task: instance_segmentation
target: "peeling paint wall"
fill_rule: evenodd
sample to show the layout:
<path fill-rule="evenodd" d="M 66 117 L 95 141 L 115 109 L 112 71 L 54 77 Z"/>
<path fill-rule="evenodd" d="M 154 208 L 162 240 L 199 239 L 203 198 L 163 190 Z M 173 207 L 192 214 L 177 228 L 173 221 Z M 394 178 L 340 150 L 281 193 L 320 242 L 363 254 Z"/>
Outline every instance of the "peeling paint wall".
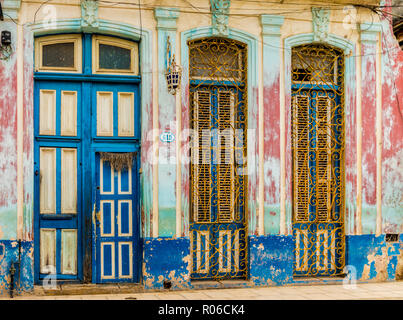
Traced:
<path fill-rule="evenodd" d="M 363 281 L 378 281 L 397 280 L 401 271 L 401 264 L 397 265 L 403 252 L 403 246 L 402 235 L 400 235 L 400 241 L 390 243 L 385 241 L 385 236 L 365 235 L 358 235 L 356 236 L 346 236 L 346 266 L 352 266 L 358 280 Z"/>
<path fill-rule="evenodd" d="M 17 62 L 16 45 L 15 40 L 17 37 L 17 32 L 16 25 L 11 22 L 2 22 L 0 26 L 0 31 L 6 30 L 11 32 L 11 36 L 14 40 L 13 47 L 13 52 L 8 60 L 0 60 L 0 182 L 0 239 L 16 239 L 17 235 Z"/>
<path fill-rule="evenodd" d="M 400 48 L 393 34 L 391 25 L 388 20 L 382 20 L 382 60 L 381 58 L 382 78 L 382 174 L 382 233 L 403 233 L 403 52 Z M 388 0 L 386 4 L 391 2 Z"/>
<path fill-rule="evenodd" d="M 18 241 L 8 240 L 0 240 L 0 296 L 4 296 L 9 295 L 11 278 L 10 273 L 10 268 L 12 263 L 19 263 L 19 267 L 16 268 L 15 279 L 15 295 L 26 291 L 32 290 L 33 286 L 33 243 L 30 241 L 22 241 L 20 250 Z"/>

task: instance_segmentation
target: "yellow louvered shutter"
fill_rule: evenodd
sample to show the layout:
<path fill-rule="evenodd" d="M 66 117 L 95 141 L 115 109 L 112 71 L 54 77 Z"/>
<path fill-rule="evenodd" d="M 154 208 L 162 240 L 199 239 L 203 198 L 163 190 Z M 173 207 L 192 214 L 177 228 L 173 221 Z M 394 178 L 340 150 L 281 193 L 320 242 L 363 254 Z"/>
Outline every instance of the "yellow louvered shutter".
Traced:
<path fill-rule="evenodd" d="M 296 96 L 293 100 L 293 133 L 294 165 L 294 210 L 295 220 L 301 222 L 308 221 L 309 203 L 309 169 L 308 165 L 309 145 L 309 96 Z"/>
<path fill-rule="evenodd" d="M 331 156 L 330 152 L 331 148 L 331 113 L 330 102 L 327 96 L 316 97 L 317 126 L 316 127 L 317 136 L 316 155 L 316 200 L 316 217 L 318 222 L 325 222 L 329 219 L 331 208 Z"/>
<path fill-rule="evenodd" d="M 193 99 L 194 107 L 194 112 L 193 117 L 195 133 L 198 135 L 197 140 L 192 149 L 193 155 L 192 174 L 193 182 L 192 186 L 193 202 L 193 211 L 195 222 L 210 222 L 211 213 L 211 183 L 210 160 L 210 121 L 210 101 L 211 95 L 209 91 L 201 91 L 201 90 L 194 93 Z"/>
<path fill-rule="evenodd" d="M 218 183 L 218 222 L 232 222 L 233 218 L 234 204 L 234 98 L 235 98 L 233 93 L 229 91 L 220 91 L 218 94 L 218 113 L 220 141 L 219 144 L 219 166 L 217 179 Z"/>

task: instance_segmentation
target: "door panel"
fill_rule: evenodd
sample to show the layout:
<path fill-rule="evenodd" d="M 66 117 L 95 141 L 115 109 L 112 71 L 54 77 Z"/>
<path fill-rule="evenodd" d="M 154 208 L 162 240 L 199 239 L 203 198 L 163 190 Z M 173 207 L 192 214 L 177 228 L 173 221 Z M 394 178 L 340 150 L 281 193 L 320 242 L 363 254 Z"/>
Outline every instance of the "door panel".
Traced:
<path fill-rule="evenodd" d="M 79 119 L 81 119 L 81 83 L 63 82 L 36 81 L 34 106 L 35 114 L 35 145 L 34 149 L 35 167 L 35 202 L 34 206 L 37 217 L 35 221 L 35 229 L 38 235 L 35 239 L 37 244 L 36 257 L 36 276 L 38 280 L 43 279 L 50 274 L 56 274 L 56 279 L 65 280 L 79 279 L 81 275 L 80 257 L 81 253 L 81 240 L 78 236 L 81 231 L 81 181 L 82 173 L 80 128 Z"/>
<path fill-rule="evenodd" d="M 94 116 L 93 119 L 93 137 L 101 138 L 128 139 L 139 139 L 140 130 L 139 125 L 139 107 L 140 99 L 137 85 L 123 84 L 118 85 L 103 83 L 97 83 L 92 86 L 93 111 Z"/>

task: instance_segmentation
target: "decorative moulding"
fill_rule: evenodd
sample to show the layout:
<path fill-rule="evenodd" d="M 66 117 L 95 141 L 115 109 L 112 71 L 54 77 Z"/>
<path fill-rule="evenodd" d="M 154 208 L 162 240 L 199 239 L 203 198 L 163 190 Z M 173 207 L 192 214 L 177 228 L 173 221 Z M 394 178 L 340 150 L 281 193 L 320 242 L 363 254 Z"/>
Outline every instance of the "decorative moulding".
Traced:
<path fill-rule="evenodd" d="M 154 14 L 155 18 L 157 22 L 157 28 L 160 29 L 168 30 L 172 31 L 176 31 L 177 25 L 177 18 L 179 17 L 179 13 L 180 13 L 178 8 L 164 8 L 160 7 L 155 9 Z"/>
<path fill-rule="evenodd" d="M 21 4 L 21 0 L 6 0 L 2 1 L 2 7 L 4 18 L 4 20 L 9 20 L 14 19 L 12 20 L 18 21 L 18 14 Z"/>
<path fill-rule="evenodd" d="M 281 33 L 280 29 L 284 22 L 284 17 L 282 16 L 272 15 L 262 14 L 261 17 L 262 35 L 265 36 L 269 36 L 280 37 Z"/>
<path fill-rule="evenodd" d="M 84 31 L 89 32 L 94 31 L 94 29 L 98 28 L 99 24 L 98 17 L 98 1 L 94 0 L 81 0 L 81 25 Z"/>
<path fill-rule="evenodd" d="M 314 41 L 325 42 L 328 40 L 329 30 L 328 32 L 329 27 L 330 15 L 330 9 L 324 8 L 312 7 L 312 19 L 313 27 Z"/>
<path fill-rule="evenodd" d="M 382 32 L 382 25 L 379 23 L 369 23 L 365 22 L 360 24 L 360 38 L 362 43 L 368 43 L 368 44 L 377 42 L 377 37 L 379 32 Z"/>
<path fill-rule="evenodd" d="M 230 0 L 210 0 L 211 8 L 212 20 L 213 34 L 216 35 L 228 36 L 229 30 L 228 25 L 230 5 Z"/>

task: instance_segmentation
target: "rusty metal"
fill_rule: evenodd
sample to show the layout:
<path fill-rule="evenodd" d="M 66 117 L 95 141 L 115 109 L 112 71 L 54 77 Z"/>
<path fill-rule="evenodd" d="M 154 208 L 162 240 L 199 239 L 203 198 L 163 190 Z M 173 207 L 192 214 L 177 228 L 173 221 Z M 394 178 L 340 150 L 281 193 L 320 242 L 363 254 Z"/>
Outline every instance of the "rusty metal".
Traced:
<path fill-rule="evenodd" d="M 293 165 L 293 234 L 296 242 L 295 249 L 295 274 L 304 275 L 335 275 L 343 273 L 345 262 L 344 212 L 345 208 L 344 171 L 344 59 L 343 52 L 332 47 L 319 44 L 311 44 L 292 48 L 292 143 Z"/>

